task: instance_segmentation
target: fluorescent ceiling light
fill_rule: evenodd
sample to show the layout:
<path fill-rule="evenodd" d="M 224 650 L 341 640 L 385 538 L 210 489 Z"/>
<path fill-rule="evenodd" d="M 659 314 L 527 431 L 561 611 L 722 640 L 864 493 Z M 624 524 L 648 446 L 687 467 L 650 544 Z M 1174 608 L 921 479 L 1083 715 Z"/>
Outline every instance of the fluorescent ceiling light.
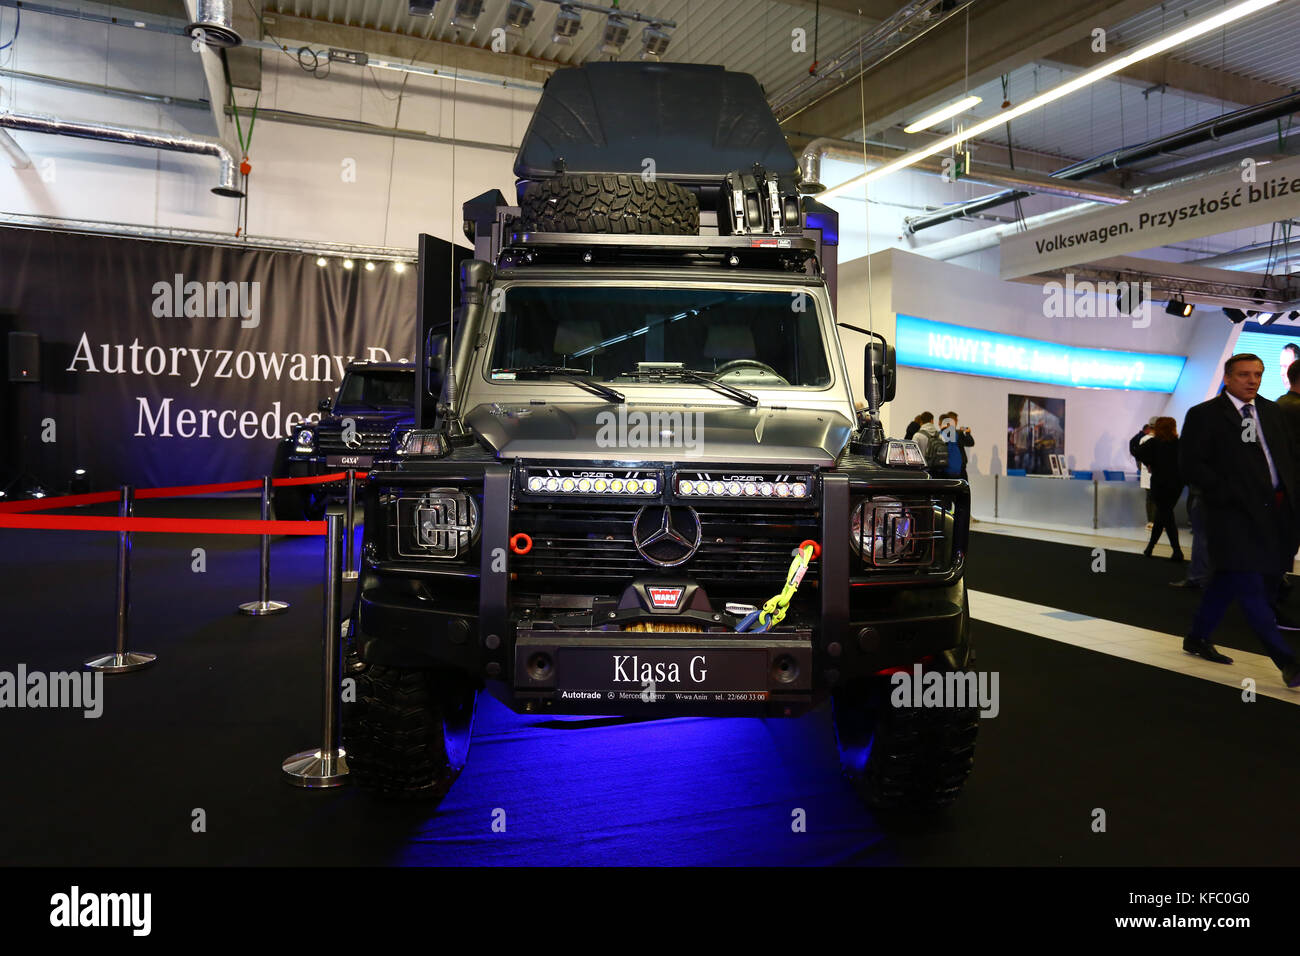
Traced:
<path fill-rule="evenodd" d="M 1086 87 L 1121 70 L 1258 11 L 1277 4 L 1281 0 L 1244 0 L 1218 13 L 1194 22 L 1127 53 L 1110 60 L 1020 104 L 1001 111 L 963 131 L 934 141 L 929 145 L 865 172 L 841 184 L 826 190 L 817 197 L 820 202 L 858 186 L 908 167 L 926 158 L 948 150 L 961 143 Z"/>
<path fill-rule="evenodd" d="M 982 101 L 982 97 L 971 95 L 941 108 L 915 121 L 904 128 L 904 133 L 915 133 L 935 125 L 951 117 L 964 112 Z"/>

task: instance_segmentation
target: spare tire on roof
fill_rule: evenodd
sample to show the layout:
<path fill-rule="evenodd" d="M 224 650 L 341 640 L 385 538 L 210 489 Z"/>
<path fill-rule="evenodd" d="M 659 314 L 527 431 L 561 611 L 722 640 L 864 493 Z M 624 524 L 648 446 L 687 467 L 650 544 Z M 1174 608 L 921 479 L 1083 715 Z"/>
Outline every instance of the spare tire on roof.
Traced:
<path fill-rule="evenodd" d="M 699 208 L 697 196 L 689 190 L 674 183 L 661 180 L 647 181 L 636 175 L 566 174 L 532 183 L 525 188 L 521 201 L 523 225 L 526 230 L 541 232 L 675 235 L 697 235 L 699 231 Z"/>

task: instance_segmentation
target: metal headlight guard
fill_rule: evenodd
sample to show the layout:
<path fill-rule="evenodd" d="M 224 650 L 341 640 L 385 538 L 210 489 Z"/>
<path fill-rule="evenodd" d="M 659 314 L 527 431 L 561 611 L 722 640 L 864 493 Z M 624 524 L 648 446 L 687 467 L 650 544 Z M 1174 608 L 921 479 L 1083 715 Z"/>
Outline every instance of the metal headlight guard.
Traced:
<path fill-rule="evenodd" d="M 473 495 L 456 488 L 436 488 L 417 497 L 402 497 L 397 499 L 398 553 L 405 557 L 420 557 L 454 560 L 468 552 L 479 532 L 479 511 Z"/>

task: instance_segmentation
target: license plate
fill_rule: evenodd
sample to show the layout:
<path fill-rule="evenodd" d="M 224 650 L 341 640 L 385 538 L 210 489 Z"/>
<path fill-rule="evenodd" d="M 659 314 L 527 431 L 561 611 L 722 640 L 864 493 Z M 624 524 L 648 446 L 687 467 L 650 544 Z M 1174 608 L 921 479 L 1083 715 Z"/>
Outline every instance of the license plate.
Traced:
<path fill-rule="evenodd" d="M 327 457 L 327 466 L 333 467 L 352 468 L 367 468 L 372 464 L 373 456 L 363 455 L 333 455 Z"/>
<path fill-rule="evenodd" d="M 672 649 L 562 647 L 557 649 L 556 688 L 562 695 L 566 691 L 598 692 L 607 700 L 657 699 L 678 700 L 766 700 L 768 683 L 767 653 L 761 649 Z"/>

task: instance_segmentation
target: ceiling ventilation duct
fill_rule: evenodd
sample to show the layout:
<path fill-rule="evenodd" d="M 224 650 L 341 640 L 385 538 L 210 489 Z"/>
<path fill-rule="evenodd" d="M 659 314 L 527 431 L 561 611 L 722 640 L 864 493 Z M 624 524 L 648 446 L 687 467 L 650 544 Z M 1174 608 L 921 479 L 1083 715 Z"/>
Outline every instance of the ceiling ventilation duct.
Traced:
<path fill-rule="evenodd" d="M 211 156 L 219 159 L 220 181 L 210 190 L 219 196 L 237 198 L 244 195 L 235 182 L 235 160 L 230 150 L 218 140 L 205 137 L 179 134 L 168 131 L 137 129 L 109 125 L 62 120 L 51 116 L 0 111 L 0 129 L 6 128 L 31 132 L 65 136 Z"/>
<path fill-rule="evenodd" d="M 214 49 L 229 48 L 241 45 L 244 40 L 235 29 L 233 22 L 233 12 L 234 0 L 197 0 L 195 18 L 186 28 L 187 34 Z"/>

